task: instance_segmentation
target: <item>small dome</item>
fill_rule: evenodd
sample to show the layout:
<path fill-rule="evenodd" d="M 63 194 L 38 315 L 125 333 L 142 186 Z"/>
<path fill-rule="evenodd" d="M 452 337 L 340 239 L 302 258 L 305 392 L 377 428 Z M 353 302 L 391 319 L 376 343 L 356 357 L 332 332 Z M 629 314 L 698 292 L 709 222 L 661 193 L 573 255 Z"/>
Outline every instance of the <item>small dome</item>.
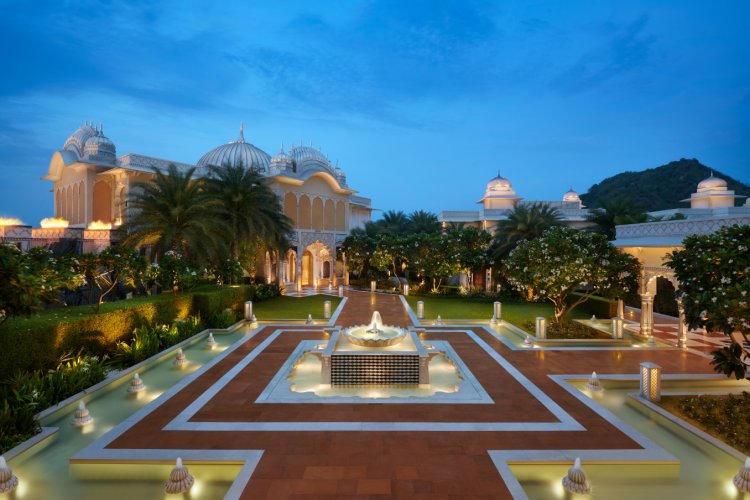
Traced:
<path fill-rule="evenodd" d="M 487 183 L 485 195 L 487 197 L 496 196 L 515 195 L 515 192 L 512 187 L 511 183 L 508 179 L 503 177 L 499 174 Z"/>
<path fill-rule="evenodd" d="M 307 161 L 316 161 L 330 167 L 330 160 L 318 149 L 316 149 L 311 146 L 298 146 L 290 149 L 289 154 L 297 164 Z"/>
<path fill-rule="evenodd" d="M 109 162 L 114 162 L 116 158 L 116 148 L 113 142 L 105 136 L 103 135 L 101 127 L 96 134 L 85 141 L 83 153 L 85 158 L 93 160 Z"/>
<path fill-rule="evenodd" d="M 727 189 L 727 182 L 720 178 L 714 176 L 712 171 L 710 176 L 699 183 L 697 187 L 698 191 L 712 189 L 720 189 L 724 190 Z"/>
<path fill-rule="evenodd" d="M 241 165 L 249 169 L 253 169 L 263 173 L 268 173 L 271 157 L 265 152 L 252 144 L 245 141 L 243 127 L 241 123 L 240 130 L 240 135 L 237 140 L 213 149 L 202 156 L 197 163 L 198 167 L 219 166 L 229 165 L 234 166 Z"/>
<path fill-rule="evenodd" d="M 576 203 L 581 201 L 579 196 L 577 192 L 570 188 L 569 191 L 564 194 L 563 198 L 563 202 L 576 202 Z"/>
<path fill-rule="evenodd" d="M 84 147 L 88 139 L 97 135 L 97 131 L 91 124 L 87 123 L 77 129 L 65 142 L 63 146 L 63 150 L 72 151 L 80 158 L 84 155 Z"/>

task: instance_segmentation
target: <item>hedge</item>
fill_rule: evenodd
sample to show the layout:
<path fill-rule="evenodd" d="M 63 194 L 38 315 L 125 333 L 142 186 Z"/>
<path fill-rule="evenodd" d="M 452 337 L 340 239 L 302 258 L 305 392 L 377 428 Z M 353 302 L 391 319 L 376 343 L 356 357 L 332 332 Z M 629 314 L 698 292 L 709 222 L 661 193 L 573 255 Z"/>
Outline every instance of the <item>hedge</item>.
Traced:
<path fill-rule="evenodd" d="M 576 307 L 578 309 L 594 315 L 598 318 L 603 319 L 609 319 L 617 315 L 617 301 L 611 300 L 596 296 L 591 296 L 590 298 Z M 570 293 L 566 300 L 567 304 L 569 305 L 580 298 L 582 294 L 578 293 Z"/>
<path fill-rule="evenodd" d="M 137 326 L 145 323 L 149 324 L 160 323 L 171 324 L 175 318 L 183 318 L 195 314 L 207 317 L 228 308 L 238 311 L 246 300 L 253 300 L 257 294 L 259 286 L 246 286 L 199 289 L 174 295 L 170 294 L 105 303 L 100 314 L 94 314 L 90 306 L 79 306 L 49 310 L 27 319 L 9 319 L 0 329 L 0 381 L 5 380 L 18 370 L 29 370 L 44 369 L 54 366 L 64 353 L 77 352 L 82 349 L 93 354 L 103 354 L 111 352 L 119 341 L 127 338 Z"/>

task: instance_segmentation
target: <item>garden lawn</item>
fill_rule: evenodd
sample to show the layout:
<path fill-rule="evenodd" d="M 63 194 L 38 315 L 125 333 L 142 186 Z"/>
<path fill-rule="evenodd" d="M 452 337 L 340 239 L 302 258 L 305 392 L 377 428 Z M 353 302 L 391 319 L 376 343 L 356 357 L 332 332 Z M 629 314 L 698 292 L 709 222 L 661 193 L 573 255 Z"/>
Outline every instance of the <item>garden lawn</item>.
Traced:
<path fill-rule="evenodd" d="M 455 297 L 408 296 L 406 298 L 412 310 L 416 312 L 417 302 L 423 300 L 425 305 L 425 319 L 435 319 L 439 313 L 443 319 L 452 319 L 488 320 L 492 318 L 493 310 L 493 304 L 489 302 L 474 300 L 466 298 Z M 554 317 L 554 309 L 553 304 L 518 302 L 502 304 L 502 319 L 520 328 L 524 329 L 530 333 L 534 333 L 532 329 L 524 328 L 524 324 L 528 321 L 534 321 L 536 317 L 541 316 L 549 319 Z M 576 308 L 568 319 L 584 319 L 589 317 L 586 313 Z"/>
<path fill-rule="evenodd" d="M 331 300 L 331 314 L 333 314 L 338 306 L 342 299 L 334 296 L 326 295 L 313 295 L 315 296 L 297 297 L 281 296 L 269 299 L 253 304 L 253 312 L 259 320 L 292 319 L 306 319 L 310 313 L 314 319 L 322 319 L 323 315 L 324 301 Z"/>

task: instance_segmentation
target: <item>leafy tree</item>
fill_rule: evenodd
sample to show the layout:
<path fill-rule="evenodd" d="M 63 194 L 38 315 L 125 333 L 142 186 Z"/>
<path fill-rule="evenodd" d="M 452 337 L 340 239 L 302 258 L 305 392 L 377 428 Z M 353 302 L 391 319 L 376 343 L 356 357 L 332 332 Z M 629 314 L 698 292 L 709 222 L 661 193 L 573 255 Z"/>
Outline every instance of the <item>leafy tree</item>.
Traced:
<path fill-rule="evenodd" d="M 99 254 L 85 254 L 78 257 L 74 263 L 74 268 L 79 275 L 83 276 L 89 288 L 89 304 L 93 304 L 94 310 L 98 313 L 101 305 L 104 301 L 106 296 L 112 292 L 118 284 L 135 288 L 137 279 L 147 270 L 147 260 L 134 249 L 122 246 L 110 246 Z M 98 290 L 100 291 L 98 299 L 94 302 L 94 293 Z"/>
<path fill-rule="evenodd" d="M 418 210 L 411 213 L 408 217 L 408 230 L 413 233 L 439 233 L 441 230 L 441 226 L 436 215 L 433 213 L 422 210 Z"/>
<path fill-rule="evenodd" d="M 1 244 L 0 249 L 0 325 L 12 317 L 21 316 L 29 316 L 33 313 L 43 309 L 44 305 L 53 303 L 59 300 L 59 292 L 61 288 L 74 288 L 83 283 L 81 276 L 76 273 L 69 258 L 55 257 L 51 251 L 41 248 L 35 248 L 23 253 L 14 244 Z"/>
<path fill-rule="evenodd" d="M 278 196 L 271 190 L 266 179 L 258 172 L 240 165 L 226 165 L 221 167 L 210 166 L 205 188 L 207 197 L 218 202 L 218 211 L 228 227 L 230 257 L 235 260 L 239 259 L 241 245 L 256 246 L 271 250 L 279 250 L 286 247 L 292 227 L 290 219 L 284 215 Z"/>
<path fill-rule="evenodd" d="M 126 235 L 125 244 L 134 247 L 150 246 L 157 257 L 168 251 L 176 252 L 192 258 L 210 260 L 223 254 L 227 234 L 225 222 L 220 201 L 208 196 L 201 182 L 192 179 L 194 169 L 179 170 L 172 163 L 165 172 L 154 168 L 154 178 L 150 181 L 139 185 L 139 189 L 133 189 L 129 203 L 132 213 L 125 227 Z"/>
<path fill-rule="evenodd" d="M 639 211 L 631 202 L 624 198 L 615 198 L 607 200 L 599 200 L 598 203 L 601 208 L 595 208 L 588 215 L 587 220 L 595 224 L 594 231 L 605 235 L 608 240 L 614 240 L 616 236 L 616 225 L 621 225 L 648 222 L 650 219 L 648 215 Z"/>
<path fill-rule="evenodd" d="M 444 280 L 460 272 L 461 268 L 455 255 L 455 242 L 444 235 L 438 234 L 420 233 L 413 236 L 407 244 L 410 263 L 419 274 L 428 278 L 431 283 L 431 292 L 437 293 Z"/>
<path fill-rule="evenodd" d="M 710 235 L 690 235 L 683 241 L 684 249 L 671 252 L 666 264 L 674 269 L 680 284 L 677 296 L 682 302 L 688 326 L 692 328 L 703 327 L 710 331 L 721 331 L 731 338 L 731 345 L 713 352 L 714 357 L 713 364 L 716 371 L 739 379 L 747 376 L 747 360 L 750 355 L 750 309 L 748 305 L 750 298 L 750 226 L 733 225 L 725 227 Z"/>
<path fill-rule="evenodd" d="M 619 298 L 637 286 L 639 267 L 637 259 L 622 252 L 607 241 L 604 236 L 562 227 L 553 227 L 537 239 L 521 242 L 510 254 L 506 262 L 508 280 L 516 289 L 536 299 L 550 300 L 554 305 L 556 321 L 561 328 L 564 317 L 576 307 L 594 295 L 610 298 Z M 579 289 L 582 295 L 569 305 L 567 301 L 569 294 Z"/>
<path fill-rule="evenodd" d="M 562 218 L 560 212 L 555 208 L 543 203 L 536 202 L 529 204 L 515 204 L 513 210 L 508 213 L 507 218 L 498 223 L 492 245 L 491 253 L 494 261 L 499 264 L 521 241 L 530 240 L 537 238 L 550 228 L 561 224 Z"/>
<path fill-rule="evenodd" d="M 492 237 L 488 232 L 480 228 L 469 226 L 450 226 L 446 231 L 444 238 L 446 242 L 447 255 L 453 258 L 458 269 L 469 276 L 469 287 L 473 283 L 472 275 L 489 265 L 489 258 L 488 254 Z"/>

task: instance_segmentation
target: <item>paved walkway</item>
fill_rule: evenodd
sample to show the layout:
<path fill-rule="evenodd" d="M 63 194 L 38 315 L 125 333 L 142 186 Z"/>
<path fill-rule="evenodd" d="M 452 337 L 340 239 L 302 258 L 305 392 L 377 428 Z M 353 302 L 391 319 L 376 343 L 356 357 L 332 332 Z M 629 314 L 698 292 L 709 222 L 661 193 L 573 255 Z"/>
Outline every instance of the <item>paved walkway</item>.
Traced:
<path fill-rule="evenodd" d="M 512 350 L 481 327 L 425 327 L 425 340 L 447 340 L 492 399 L 494 404 L 417 404 L 347 403 L 295 404 L 255 403 L 259 394 L 288 359 L 301 340 L 327 338 L 320 328 L 294 326 L 273 338 L 279 327 L 266 327 L 111 443 L 107 448 L 152 449 L 263 450 L 263 456 L 241 496 L 248 499 L 317 498 L 511 498 L 510 493 L 487 452 L 493 450 L 641 449 L 637 443 L 550 378 L 551 374 L 614 373 L 637 374 L 639 362 L 652 361 L 662 365 L 665 373 L 712 373 L 706 359 L 686 351 L 656 350 L 543 351 Z M 205 404 L 189 421 L 202 423 L 223 422 L 272 422 L 289 427 L 284 430 L 248 431 L 162 430 L 185 408 L 263 343 L 268 345 Z M 407 326 L 411 324 L 398 296 L 351 291 L 337 323 L 343 326 L 368 322 L 373 310 L 380 310 L 384 323 Z M 584 429 L 554 430 L 561 421 L 511 373 L 491 356 L 489 350 L 500 355 Z M 435 430 L 406 431 L 332 431 L 325 428 L 340 422 L 418 423 Z M 457 426 L 490 422 L 548 424 L 552 430 L 466 431 Z M 319 430 L 295 430 L 295 424 L 319 423 Z"/>

